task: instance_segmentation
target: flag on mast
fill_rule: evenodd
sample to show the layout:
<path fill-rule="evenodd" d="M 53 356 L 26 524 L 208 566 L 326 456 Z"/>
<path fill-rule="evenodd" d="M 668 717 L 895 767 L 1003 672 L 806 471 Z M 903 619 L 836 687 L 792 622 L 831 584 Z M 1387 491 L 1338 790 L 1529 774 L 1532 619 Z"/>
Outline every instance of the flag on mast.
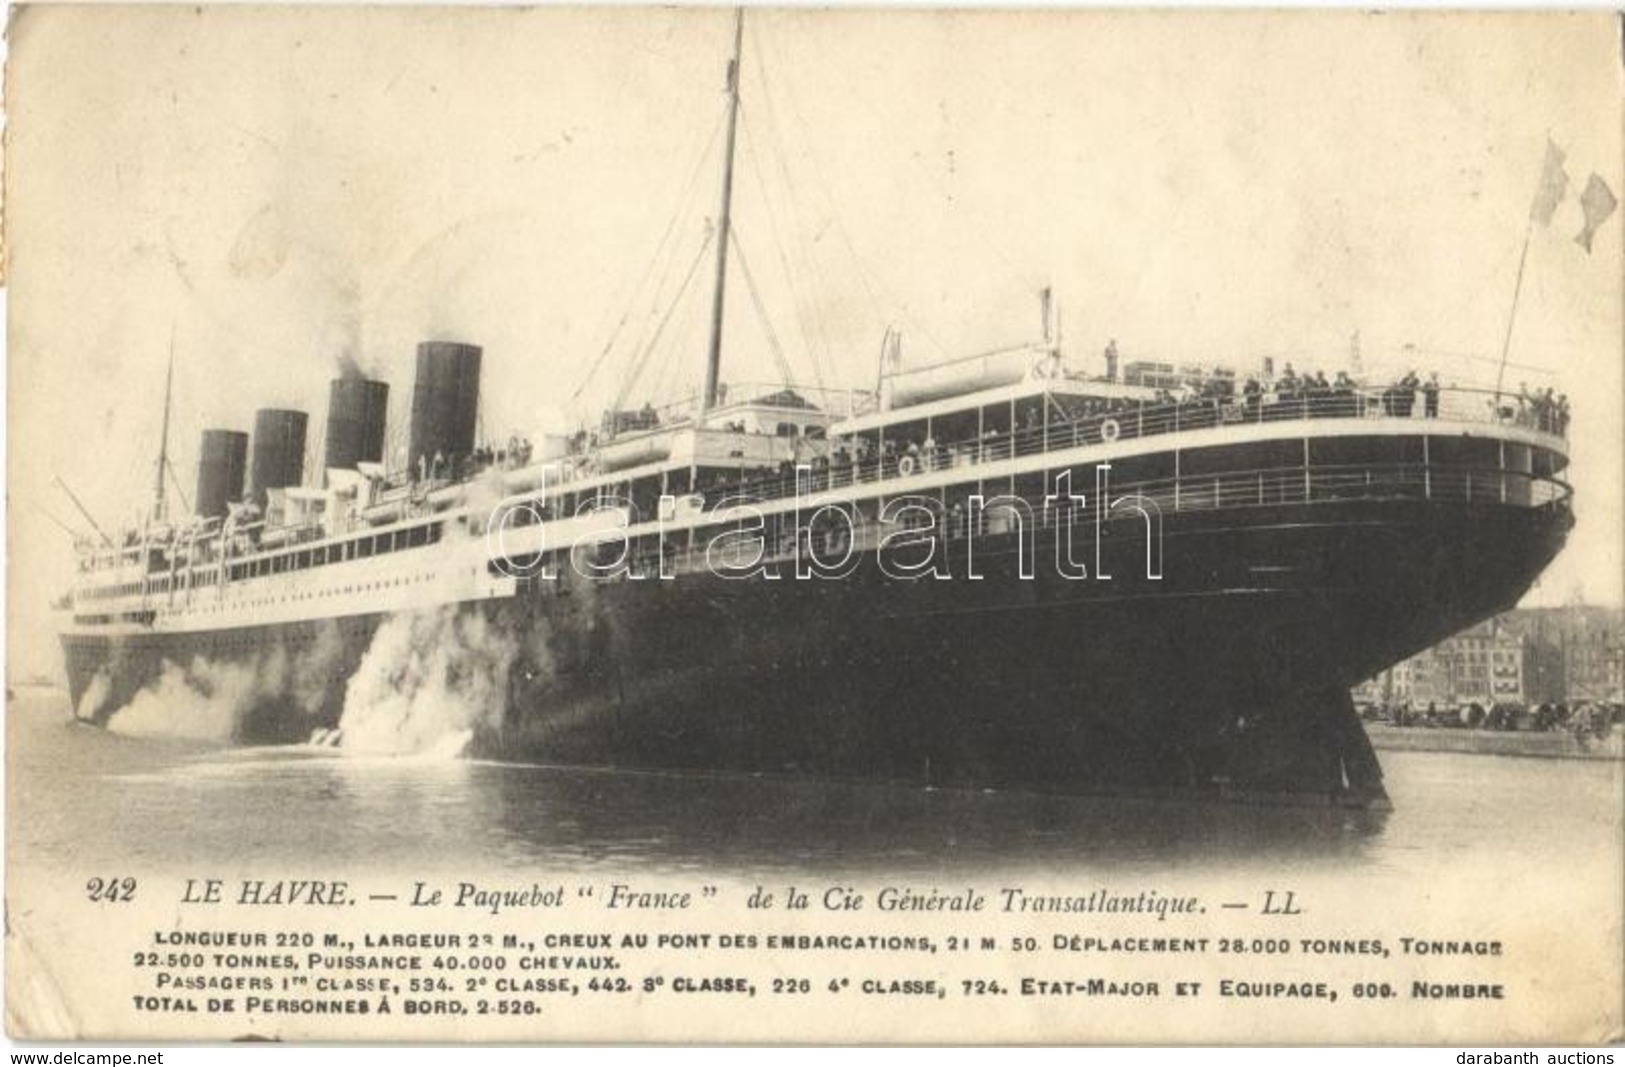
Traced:
<path fill-rule="evenodd" d="M 1616 209 L 1618 200 L 1604 180 L 1593 172 L 1579 200 L 1584 216 L 1584 227 L 1574 240 L 1589 254 L 1591 250 L 1592 241 L 1597 231 Z"/>
<path fill-rule="evenodd" d="M 1558 206 L 1566 193 L 1569 177 L 1564 167 L 1566 153 L 1548 139 L 1545 159 L 1539 184 L 1531 207 L 1530 218 L 1544 227 L 1549 225 Z"/>

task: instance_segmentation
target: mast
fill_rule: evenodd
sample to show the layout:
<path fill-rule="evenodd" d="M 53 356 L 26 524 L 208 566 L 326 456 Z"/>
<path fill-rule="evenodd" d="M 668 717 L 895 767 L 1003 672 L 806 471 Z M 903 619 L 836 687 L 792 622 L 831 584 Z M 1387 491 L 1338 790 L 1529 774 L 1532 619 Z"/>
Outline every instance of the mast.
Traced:
<path fill-rule="evenodd" d="M 1516 314 L 1527 257 L 1531 241 L 1534 219 L 1532 215 L 1526 226 L 1526 231 L 1518 263 L 1513 297 L 1503 344 L 1495 387 L 1495 402 L 1498 408 L 1509 354 Z"/>
<path fill-rule="evenodd" d="M 739 86 L 743 9 L 736 8 L 735 17 L 733 53 L 727 72 L 728 115 L 725 138 L 724 159 L 716 248 L 716 262 L 708 353 L 701 410 L 702 415 L 715 407 L 718 399 L 718 386 L 725 299 L 725 286 L 730 234 L 732 189 L 739 97 Z"/>
<path fill-rule="evenodd" d="M 170 421 L 174 347 L 174 333 L 172 328 L 171 342 L 166 375 L 166 385 L 160 448 L 155 476 L 153 518 L 157 522 L 164 522 L 166 509 L 165 480 L 168 463 L 167 447 Z"/>

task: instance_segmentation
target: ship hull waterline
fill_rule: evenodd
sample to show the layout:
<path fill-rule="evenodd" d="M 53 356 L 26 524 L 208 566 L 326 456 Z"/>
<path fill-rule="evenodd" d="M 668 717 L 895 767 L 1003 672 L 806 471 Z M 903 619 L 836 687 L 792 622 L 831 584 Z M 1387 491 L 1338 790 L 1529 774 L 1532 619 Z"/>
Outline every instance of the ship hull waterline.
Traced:
<path fill-rule="evenodd" d="M 840 579 L 733 580 L 696 572 L 665 580 L 588 581 L 570 573 L 526 583 L 516 595 L 441 608 L 446 625 L 472 624 L 501 643 L 494 707 L 474 709 L 474 755 L 566 765 L 792 775 L 932 785 L 1387 807 L 1381 770 L 1347 695 L 1350 685 L 1516 603 L 1562 545 L 1572 520 L 1567 508 L 1368 501 L 1169 515 L 1163 529 L 1162 578 L 1147 580 L 1144 527 L 1136 521 L 1109 523 L 1097 569 L 1091 543 L 1071 550 L 1092 576 L 1060 577 L 1052 531 L 1039 530 L 1027 543 L 1033 578 L 1021 579 L 1015 535 L 977 538 L 972 579 L 960 545 L 945 545 L 951 578 L 902 580 L 882 574 L 871 555 Z M 342 723 L 348 682 L 360 670 L 386 615 L 207 631 L 63 636 L 73 703 L 80 716 L 103 724 L 170 668 L 208 690 L 207 669 L 235 666 L 258 680 L 232 710 L 231 736 L 240 743 L 297 743 Z"/>

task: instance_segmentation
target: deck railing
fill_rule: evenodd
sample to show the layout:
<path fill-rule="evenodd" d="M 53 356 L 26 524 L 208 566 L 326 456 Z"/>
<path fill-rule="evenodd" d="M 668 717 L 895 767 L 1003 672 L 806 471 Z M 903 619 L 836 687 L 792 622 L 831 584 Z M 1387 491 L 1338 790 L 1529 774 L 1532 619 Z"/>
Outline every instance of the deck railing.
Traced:
<path fill-rule="evenodd" d="M 1421 423 L 1446 420 L 1517 426 L 1558 437 L 1567 430 L 1557 409 L 1521 407 L 1506 394 L 1480 390 L 1441 389 L 1431 401 L 1422 392 L 1389 389 L 1338 392 L 1256 402 L 1207 400 L 1179 403 L 1118 402 L 1112 409 L 1051 420 L 1044 424 L 942 444 L 927 440 L 890 438 L 882 454 L 862 457 L 838 451 L 813 463 L 808 471 L 758 474 L 696 486 L 707 510 L 732 497 L 767 500 L 873 484 L 923 474 L 978 467 L 985 464 L 1115 441 L 1138 439 L 1223 426 L 1333 419 L 1392 423 L 1397 420 Z"/>
<path fill-rule="evenodd" d="M 1223 426 L 1326 419 L 1442 420 L 1520 427 L 1560 437 L 1567 435 L 1567 409 L 1538 397 L 1526 398 L 1495 391 L 1452 387 L 1435 390 L 1390 388 L 1382 389 L 1351 389 L 1264 394 L 1251 397 L 1194 399 L 1186 401 L 1116 401 L 1093 410 L 1085 410 L 1060 425 L 1070 445 L 1133 438 Z M 1057 425 L 1053 420 L 1049 426 L 1020 428 L 1013 436 L 1017 453 L 1049 447 Z"/>
<path fill-rule="evenodd" d="M 1113 502 L 1130 496 L 1162 515 L 1308 504 L 1331 504 L 1355 501 L 1420 501 L 1543 506 L 1567 500 L 1572 488 L 1554 477 L 1494 468 L 1444 468 L 1415 464 L 1246 469 L 1218 474 L 1112 484 L 1109 491 Z M 1092 485 L 1087 506 L 1068 508 L 1037 498 L 990 495 L 977 512 L 947 505 L 941 498 L 925 494 L 910 496 L 931 514 L 913 509 L 904 523 L 885 523 L 859 509 L 851 512 L 851 541 L 838 522 L 832 532 L 827 523 L 815 530 L 796 530 L 793 512 L 767 522 L 761 533 L 768 546 L 764 554 L 746 544 L 735 547 L 733 565 L 786 560 L 796 555 L 796 537 L 815 537 L 815 552 L 840 554 L 848 543 L 856 551 L 873 551 L 886 536 L 902 528 L 936 527 L 937 536 L 951 541 L 1010 532 L 1012 505 L 1025 513 L 1022 520 L 1033 532 L 1095 521 Z M 726 525 L 703 532 L 692 547 L 667 538 L 665 574 L 689 573 L 716 566 L 719 559 L 708 543 Z M 632 573 L 649 578 L 661 572 L 652 541 L 646 538 L 634 546 Z"/>
<path fill-rule="evenodd" d="M 1371 466 L 1314 466 L 1190 476 L 1111 486 L 1113 499 L 1128 494 L 1152 499 L 1163 511 L 1178 512 L 1290 504 L 1409 500 L 1457 503 L 1516 504 L 1533 508 L 1568 499 L 1572 491 L 1568 484 L 1554 477 L 1491 467 L 1442 467 L 1419 464 L 1394 464 Z"/>
<path fill-rule="evenodd" d="M 751 475 L 696 487 L 708 510 L 730 497 L 768 500 L 857 486 L 1098 444 L 1229 426 L 1334 419 L 1391 423 L 1447 421 L 1518 427 L 1562 439 L 1567 434 L 1567 406 L 1535 397 L 1472 388 L 1408 389 L 1389 387 L 1378 389 L 1339 389 L 1180 401 L 1090 400 L 1058 393 L 1048 403 L 1051 418 L 1004 433 L 990 432 L 976 438 L 945 443 L 890 437 L 881 454 L 862 458 L 838 454 L 820 459 L 808 473 Z M 314 523 L 286 533 L 284 547 L 320 539 L 325 533 Z M 123 562 L 116 553 L 103 552 L 81 558 L 81 571 L 93 571 Z M 1433 480 L 1457 477 L 1435 468 L 1417 475 L 1430 493 Z M 194 549 L 203 559 L 215 559 L 213 539 L 200 539 Z M 1534 503 L 1557 498 L 1544 489 L 1529 496 Z M 1314 476 L 1325 489 L 1330 470 L 1316 469 Z M 154 574 L 168 571 L 168 563 L 148 562 Z M 1293 486 L 1283 483 L 1276 494 L 1283 502 Z M 1199 481 L 1186 480 L 1190 492 L 1200 497 Z M 1464 484 L 1468 500 L 1486 499 Z M 820 394 L 809 399 L 829 404 L 833 397 Z M 1262 489 L 1268 494 L 1275 481 L 1269 477 Z M 1488 475 L 1479 474 L 1479 494 Z M 124 548 L 139 555 L 139 544 Z M 1525 499 L 1515 492 L 1510 500 Z"/>

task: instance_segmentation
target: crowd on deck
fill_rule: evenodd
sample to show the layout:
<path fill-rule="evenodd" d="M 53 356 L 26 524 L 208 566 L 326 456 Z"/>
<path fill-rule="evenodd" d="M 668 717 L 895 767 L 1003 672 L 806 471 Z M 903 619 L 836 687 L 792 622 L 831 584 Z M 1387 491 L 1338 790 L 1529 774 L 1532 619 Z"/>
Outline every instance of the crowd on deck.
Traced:
<path fill-rule="evenodd" d="M 1516 400 L 1516 407 L 1503 404 L 1498 413 L 1509 421 L 1559 435 L 1566 435 L 1570 416 L 1569 402 L 1566 394 L 1555 394 L 1551 387 L 1531 393 L 1526 384 L 1521 384 Z"/>
<path fill-rule="evenodd" d="M 489 469 L 510 470 L 522 468 L 530 463 L 533 453 L 532 441 L 511 434 L 504 444 L 481 444 L 465 455 L 454 454 L 449 457 L 439 450 L 432 455 L 424 454 L 419 456 L 415 465 L 408 468 L 405 480 L 414 484 L 422 482 L 461 481 L 474 477 Z M 392 484 L 399 484 L 397 480 L 392 479 Z"/>
<path fill-rule="evenodd" d="M 1298 373 L 1289 361 L 1279 375 L 1263 374 L 1239 379 L 1223 373 L 1173 388 L 1157 387 L 1151 400 L 1121 396 L 1076 396 L 1059 392 L 1018 412 L 1013 428 L 987 427 L 967 438 L 943 444 L 926 433 L 890 429 L 878 442 L 859 436 L 811 459 L 816 477 L 838 483 L 939 469 L 964 461 L 1002 458 L 1054 446 L 1057 431 L 1075 443 L 1098 442 L 1234 423 L 1312 418 L 1360 417 L 1437 418 L 1463 414 L 1460 399 L 1441 415 L 1442 387 L 1437 373 L 1423 377 L 1413 370 L 1384 386 L 1359 385 L 1345 370 L 1330 378 L 1322 371 Z M 502 446 L 483 445 L 466 457 L 421 457 L 406 477 L 413 482 L 457 481 L 491 468 L 514 469 L 532 461 L 531 442 L 514 435 Z M 1549 388 L 1532 392 L 1523 384 L 1517 393 L 1483 393 L 1483 402 L 1495 419 L 1560 435 L 1568 431 L 1569 399 Z M 597 433 L 583 429 L 569 441 L 570 454 L 589 458 L 603 441 L 624 432 L 643 431 L 662 425 L 659 414 L 647 404 L 642 410 L 615 412 Z M 730 480 L 734 484 L 794 473 L 768 469 Z M 725 428 L 743 433 L 743 423 L 730 423 Z"/>
<path fill-rule="evenodd" d="M 1323 371 L 1299 374 L 1288 362 L 1280 375 L 1249 376 L 1240 381 L 1221 374 L 1175 388 L 1157 387 L 1151 401 L 1119 397 L 1062 398 L 1060 404 L 1072 418 L 1080 421 L 1115 419 L 1122 429 L 1151 433 L 1236 422 L 1250 422 L 1305 418 L 1347 418 L 1377 415 L 1402 418 L 1441 418 L 1468 414 L 1459 397 L 1450 410 L 1441 411 L 1441 395 L 1455 387 L 1442 386 L 1436 372 L 1424 378 L 1413 370 L 1384 386 L 1362 386 L 1343 370 L 1330 379 Z M 1482 403 L 1496 419 L 1560 435 L 1567 432 L 1569 416 L 1568 398 L 1549 389 L 1531 392 L 1524 386 L 1517 394 L 1482 392 Z M 1121 422 L 1123 416 L 1132 414 L 1136 421 L 1132 429 Z"/>
<path fill-rule="evenodd" d="M 504 470 L 521 468 L 529 464 L 532 454 L 532 443 L 527 439 L 511 434 L 504 447 L 483 445 L 475 449 L 470 458 L 473 473 L 492 467 Z"/>

